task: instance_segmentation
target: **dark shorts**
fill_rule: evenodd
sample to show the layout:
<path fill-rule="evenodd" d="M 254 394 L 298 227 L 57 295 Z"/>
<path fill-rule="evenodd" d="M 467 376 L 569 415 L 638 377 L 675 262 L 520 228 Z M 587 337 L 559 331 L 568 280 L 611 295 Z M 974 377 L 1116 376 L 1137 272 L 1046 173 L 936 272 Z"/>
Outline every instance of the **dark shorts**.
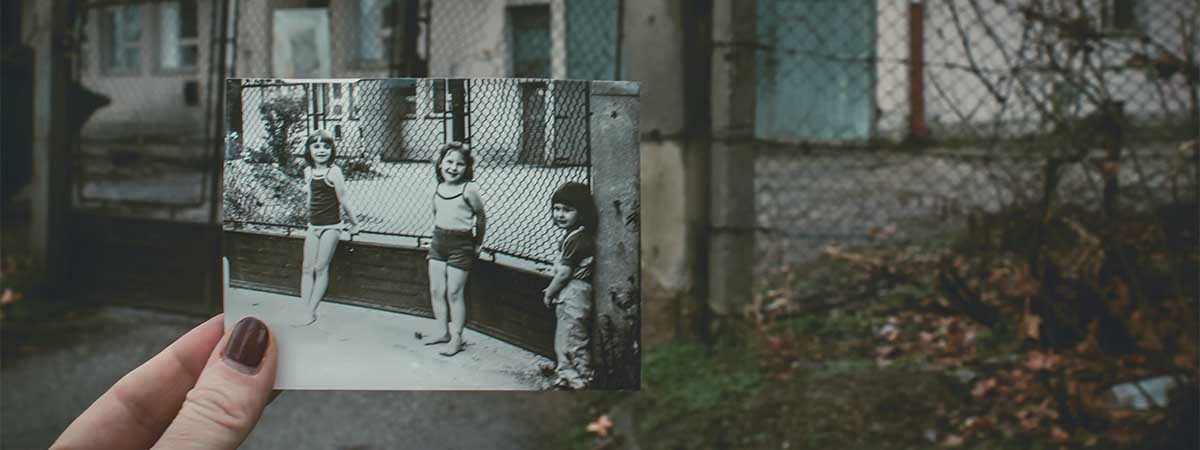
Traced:
<path fill-rule="evenodd" d="M 433 234 L 427 259 L 432 260 L 443 261 L 449 266 L 465 271 L 470 271 L 476 258 L 475 249 L 476 242 L 473 234 L 469 231 L 446 230 L 439 228 L 435 228 Z"/>

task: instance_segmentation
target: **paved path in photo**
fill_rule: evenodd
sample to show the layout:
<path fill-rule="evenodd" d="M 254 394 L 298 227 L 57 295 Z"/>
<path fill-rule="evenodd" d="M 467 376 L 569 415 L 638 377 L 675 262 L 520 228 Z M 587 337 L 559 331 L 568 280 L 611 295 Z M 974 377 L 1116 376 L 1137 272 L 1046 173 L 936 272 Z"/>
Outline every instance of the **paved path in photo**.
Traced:
<path fill-rule="evenodd" d="M 305 306 L 295 297 L 246 289 L 231 289 L 224 306 L 230 325 L 250 314 L 266 322 L 280 343 L 280 367 L 276 387 L 283 389 L 326 389 L 337 388 L 360 389 L 453 390 L 485 389 L 490 390 L 533 390 L 549 388 L 549 380 L 539 375 L 538 365 L 553 362 L 546 358 L 468 328 L 464 333 L 465 350 L 452 357 L 438 355 L 444 345 L 426 346 L 415 338 L 416 331 L 428 335 L 439 331 L 432 319 L 324 301 L 318 308 L 318 320 L 310 325 L 299 327 L 293 325 L 306 322 Z"/>

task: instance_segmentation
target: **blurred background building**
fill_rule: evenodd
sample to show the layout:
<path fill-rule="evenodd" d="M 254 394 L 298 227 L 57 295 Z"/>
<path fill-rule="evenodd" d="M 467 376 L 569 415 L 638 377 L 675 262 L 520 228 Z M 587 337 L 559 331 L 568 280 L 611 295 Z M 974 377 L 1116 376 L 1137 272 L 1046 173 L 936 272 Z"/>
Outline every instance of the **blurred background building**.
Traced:
<path fill-rule="evenodd" d="M 779 425 L 812 440 L 841 425 L 851 437 L 958 446 L 970 432 L 1035 437 L 1016 446 L 1075 439 L 1081 447 L 1128 438 L 1193 439 L 1195 385 L 1195 312 L 1200 158 L 1200 9 L 1194 0 L 911 0 L 337 0 L 17 0 L 2 2 L 4 309 L 22 304 L 6 290 L 43 286 L 41 298 L 69 299 L 73 305 L 118 303 L 197 313 L 219 310 L 220 170 L 232 132 L 252 143 L 258 137 L 227 119 L 225 77 L 310 79 L 303 120 L 336 134 L 349 150 L 377 144 L 354 137 L 369 125 L 358 119 L 366 95 L 318 79 L 342 77 L 515 77 L 504 92 L 521 105 L 522 141 L 503 143 L 520 165 L 576 164 L 561 124 L 582 120 L 545 79 L 628 79 L 640 83 L 641 206 L 641 287 L 640 316 L 646 349 L 694 336 L 711 342 L 734 322 L 774 317 L 803 331 L 762 343 L 767 362 L 706 367 L 710 352 L 675 352 L 682 375 L 644 392 L 674 425 L 696 414 L 729 413 L 693 431 L 705 434 L 727 420 Z M 426 158 L 421 130 L 442 125 L 455 138 L 469 138 L 471 102 L 452 81 L 415 83 L 389 92 L 408 133 L 379 156 L 398 161 Z M 888 299 L 903 309 L 856 322 L 850 333 L 868 349 L 812 386 L 788 382 L 789 374 L 820 366 L 820 356 L 809 359 L 804 334 L 834 321 L 839 303 L 857 311 Z M 1165 373 L 1193 412 L 1157 411 L 1150 415 L 1110 407 L 1111 417 L 1083 409 L 1110 388 Z M 696 373 L 723 374 L 731 366 L 777 365 L 782 367 L 762 389 L 765 416 L 744 415 L 738 383 L 702 377 L 734 392 L 679 414 L 671 394 L 686 399 L 713 386 L 689 383 Z M 873 412 L 940 411 L 945 404 L 919 404 L 933 391 L 908 388 L 923 383 L 951 386 L 952 398 L 994 412 L 974 417 L 923 416 L 893 433 Z M 851 371 L 896 359 L 898 327 L 909 326 L 937 358 L 915 373 Z M 987 326 L 996 354 L 985 361 L 968 361 L 979 346 L 945 344 Z M 942 315 L 925 323 L 923 307 Z M 641 436 L 670 435 L 659 426 Z M 929 253 L 907 251 L 929 243 Z"/>
<path fill-rule="evenodd" d="M 30 121 L 5 120 L 5 206 L 33 218 L 33 228 L 21 228 L 20 213 L 7 215 L 6 250 L 32 232 L 29 252 L 68 262 L 79 290 L 94 296 L 111 286 L 138 283 L 155 306 L 201 310 L 214 308 L 212 250 L 198 243 L 220 219 L 218 163 L 226 152 L 223 78 L 307 78 L 423 76 L 634 80 L 642 83 L 643 291 L 648 338 L 686 334 L 702 310 L 726 315 L 748 303 L 755 284 L 767 281 L 772 268 L 807 260 L 828 245 L 850 245 L 886 234 L 906 239 L 964 225 L 969 216 L 1037 198 L 1042 192 L 1021 187 L 1041 182 L 1046 154 L 1060 155 L 1058 198 L 1079 204 L 1106 205 L 1106 180 L 1116 180 L 1125 206 L 1195 200 L 1193 156 L 1196 136 L 1196 4 L 1186 0 L 1087 0 L 1072 8 L 1040 7 L 1041 2 L 803 2 L 799 1 L 447 0 L 264 1 L 262 0 L 5 2 L 4 56 L 6 112 Z M 543 116 L 523 134 L 539 138 L 520 153 L 532 163 L 560 160 L 555 123 L 572 118 L 544 81 L 531 80 L 511 89 L 527 109 L 520 117 Z M 309 118 L 345 137 L 357 133 L 360 93 L 328 85 L 309 105 Z M 440 126 L 451 108 L 448 83 L 417 83 L 403 93 L 406 127 Z M 1114 179 L 1092 169 L 1098 164 L 1135 158 L 1141 171 L 1122 170 Z M 424 159 L 427 145 L 415 141 L 386 155 L 395 159 Z M 159 270 L 185 270 L 201 282 L 163 285 Z M 1086 147 L 1063 150 L 1064 136 L 1092 136 Z M 1108 139 L 1099 130 L 1121 123 L 1120 139 Z M 177 293 L 178 305 L 161 305 L 164 293 Z M 38 182 L 16 195 L 30 172 Z"/>

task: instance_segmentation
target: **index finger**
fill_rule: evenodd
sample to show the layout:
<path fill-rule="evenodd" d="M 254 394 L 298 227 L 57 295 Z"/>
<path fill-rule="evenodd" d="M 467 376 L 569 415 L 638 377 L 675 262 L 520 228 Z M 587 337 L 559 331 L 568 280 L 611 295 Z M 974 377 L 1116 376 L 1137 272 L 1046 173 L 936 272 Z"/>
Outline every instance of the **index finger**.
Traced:
<path fill-rule="evenodd" d="M 217 315 L 189 331 L 157 355 L 122 378 L 97 400 L 66 429 L 51 448 L 92 449 L 146 449 L 154 444 L 178 412 L 189 390 L 194 386 L 212 351 L 223 335 L 223 315 Z"/>

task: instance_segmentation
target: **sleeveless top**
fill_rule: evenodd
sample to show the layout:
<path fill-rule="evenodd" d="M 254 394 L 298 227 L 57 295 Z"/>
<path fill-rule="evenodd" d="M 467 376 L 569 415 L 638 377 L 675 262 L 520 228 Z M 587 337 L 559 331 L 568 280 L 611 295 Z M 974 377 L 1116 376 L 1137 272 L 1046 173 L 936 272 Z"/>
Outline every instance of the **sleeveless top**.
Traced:
<path fill-rule="evenodd" d="M 335 189 L 328 179 L 328 170 L 320 176 L 316 175 L 314 171 L 309 169 L 309 188 L 311 192 L 309 210 L 309 224 L 317 226 L 334 225 L 341 223 L 340 204 Z"/>
<path fill-rule="evenodd" d="M 451 196 L 443 196 L 435 186 L 434 196 L 435 226 L 444 230 L 469 231 L 474 227 L 475 212 L 466 199 L 465 192 L 468 182 L 464 182 L 461 190 L 458 194 Z"/>

